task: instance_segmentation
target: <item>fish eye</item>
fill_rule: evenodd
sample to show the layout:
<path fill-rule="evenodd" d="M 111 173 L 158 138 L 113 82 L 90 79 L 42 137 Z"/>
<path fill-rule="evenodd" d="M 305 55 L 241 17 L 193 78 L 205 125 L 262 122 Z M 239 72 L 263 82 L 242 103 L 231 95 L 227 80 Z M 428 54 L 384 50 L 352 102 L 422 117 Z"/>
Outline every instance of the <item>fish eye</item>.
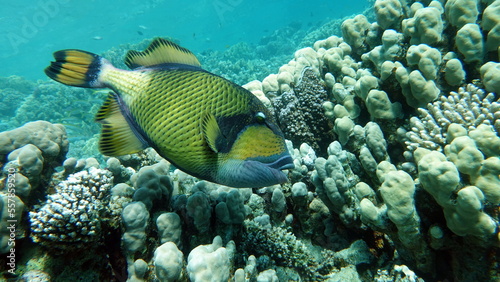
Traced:
<path fill-rule="evenodd" d="M 264 123 L 266 118 L 265 114 L 262 112 L 257 112 L 255 116 L 258 123 Z"/>

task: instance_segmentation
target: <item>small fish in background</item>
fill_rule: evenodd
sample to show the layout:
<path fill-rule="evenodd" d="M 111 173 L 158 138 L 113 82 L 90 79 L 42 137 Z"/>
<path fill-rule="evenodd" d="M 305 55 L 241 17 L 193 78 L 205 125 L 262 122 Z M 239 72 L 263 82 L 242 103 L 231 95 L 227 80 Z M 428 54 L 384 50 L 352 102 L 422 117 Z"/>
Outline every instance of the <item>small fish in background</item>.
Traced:
<path fill-rule="evenodd" d="M 139 29 L 137 31 L 138 34 L 142 36 L 144 35 L 144 34 L 143 30 L 147 30 L 147 27 L 143 25 L 139 25 L 138 27 Z"/>
<path fill-rule="evenodd" d="M 95 36 L 91 39 L 96 40 L 101 40 L 104 38 L 100 36 Z"/>
<path fill-rule="evenodd" d="M 261 187 L 287 182 L 287 177 L 282 170 L 294 168 L 293 161 L 287 150 L 283 135 L 272 115 L 259 99 L 247 90 L 232 82 L 202 69 L 198 59 L 188 50 L 164 39 L 157 38 L 143 52 L 128 51 L 124 63 L 133 70 L 116 69 L 108 60 L 95 54 L 75 49 L 63 50 L 54 53 L 55 60 L 44 71 L 51 78 L 66 85 L 91 88 L 110 88 L 112 91 L 97 114 L 96 121 L 103 124 L 99 148 L 102 153 L 109 156 L 117 156 L 134 153 L 152 146 L 160 155 L 185 172 L 202 179 L 233 187 Z"/>

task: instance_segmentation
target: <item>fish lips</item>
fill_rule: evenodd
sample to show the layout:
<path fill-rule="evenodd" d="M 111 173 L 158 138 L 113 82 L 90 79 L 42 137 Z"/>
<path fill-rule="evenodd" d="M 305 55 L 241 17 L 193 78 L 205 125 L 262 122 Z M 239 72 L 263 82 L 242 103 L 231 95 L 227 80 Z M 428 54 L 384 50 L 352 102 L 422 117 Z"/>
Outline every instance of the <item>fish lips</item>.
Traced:
<path fill-rule="evenodd" d="M 281 170 L 292 169 L 294 168 L 294 165 L 292 157 L 289 155 L 287 154 L 279 158 L 275 161 L 271 163 L 263 163 L 263 164 L 271 169 L 280 171 L 281 173 Z"/>
<path fill-rule="evenodd" d="M 280 184 L 288 181 L 287 176 L 282 170 L 294 168 L 293 160 L 289 154 L 285 154 L 269 164 L 261 161 L 249 159 L 243 161 L 233 160 L 222 166 L 219 176 L 218 182 L 231 187 L 240 188 L 255 188 Z"/>
<path fill-rule="evenodd" d="M 271 163 L 260 163 L 260 165 L 263 165 L 268 168 L 268 173 L 260 176 L 262 177 L 267 175 L 269 179 L 270 183 L 262 186 L 267 186 L 284 183 L 288 181 L 287 175 L 281 170 L 293 169 L 295 167 L 293 161 L 292 157 L 290 155 L 286 155 L 281 157 L 277 160 Z M 277 183 L 271 183 L 274 179 Z"/>

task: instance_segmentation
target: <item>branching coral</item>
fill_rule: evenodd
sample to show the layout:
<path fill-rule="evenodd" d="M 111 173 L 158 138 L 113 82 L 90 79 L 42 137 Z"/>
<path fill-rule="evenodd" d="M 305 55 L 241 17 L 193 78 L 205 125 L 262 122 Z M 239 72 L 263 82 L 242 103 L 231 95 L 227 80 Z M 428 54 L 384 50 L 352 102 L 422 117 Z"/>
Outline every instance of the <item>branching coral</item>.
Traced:
<path fill-rule="evenodd" d="M 101 212 L 106 204 L 106 195 L 111 187 L 112 180 L 112 176 L 109 171 L 93 168 L 88 171 L 84 171 L 71 175 L 67 180 L 60 183 L 56 188 L 56 193 L 49 196 L 48 200 L 38 211 L 30 212 L 30 216 L 32 235 L 33 240 L 47 246 L 61 248 L 85 247 L 87 243 L 98 241 L 100 237 L 101 225 L 100 220 Z"/>
<path fill-rule="evenodd" d="M 448 128 L 452 123 L 461 125 L 468 130 L 473 130 L 482 124 L 494 126 L 496 132 L 500 132 L 500 121 L 498 121 L 498 113 L 500 110 L 500 104 L 493 93 L 489 93 L 469 83 L 467 86 L 459 88 L 457 92 L 450 92 L 449 97 L 441 96 L 438 101 L 428 104 L 426 108 L 418 108 L 421 118 L 413 117 L 410 120 L 411 131 L 407 132 L 408 140 L 406 143 L 409 150 L 413 151 L 418 147 L 441 151 L 445 144 L 447 144 Z"/>

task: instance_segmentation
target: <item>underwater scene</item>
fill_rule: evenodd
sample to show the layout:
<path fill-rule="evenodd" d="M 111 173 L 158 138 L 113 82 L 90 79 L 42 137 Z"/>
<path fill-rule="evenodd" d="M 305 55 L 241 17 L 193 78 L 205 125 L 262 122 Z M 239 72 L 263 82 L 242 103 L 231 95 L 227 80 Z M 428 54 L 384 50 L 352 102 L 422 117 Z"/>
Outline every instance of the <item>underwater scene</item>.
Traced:
<path fill-rule="evenodd" d="M 500 281 L 500 0 L 371 0 L 333 1 L 263 0 L 123 1 L 22 0 L 3 4 L 0 13 L 0 58 L 3 63 L 0 72 L 0 281 L 260 281 Z"/>

